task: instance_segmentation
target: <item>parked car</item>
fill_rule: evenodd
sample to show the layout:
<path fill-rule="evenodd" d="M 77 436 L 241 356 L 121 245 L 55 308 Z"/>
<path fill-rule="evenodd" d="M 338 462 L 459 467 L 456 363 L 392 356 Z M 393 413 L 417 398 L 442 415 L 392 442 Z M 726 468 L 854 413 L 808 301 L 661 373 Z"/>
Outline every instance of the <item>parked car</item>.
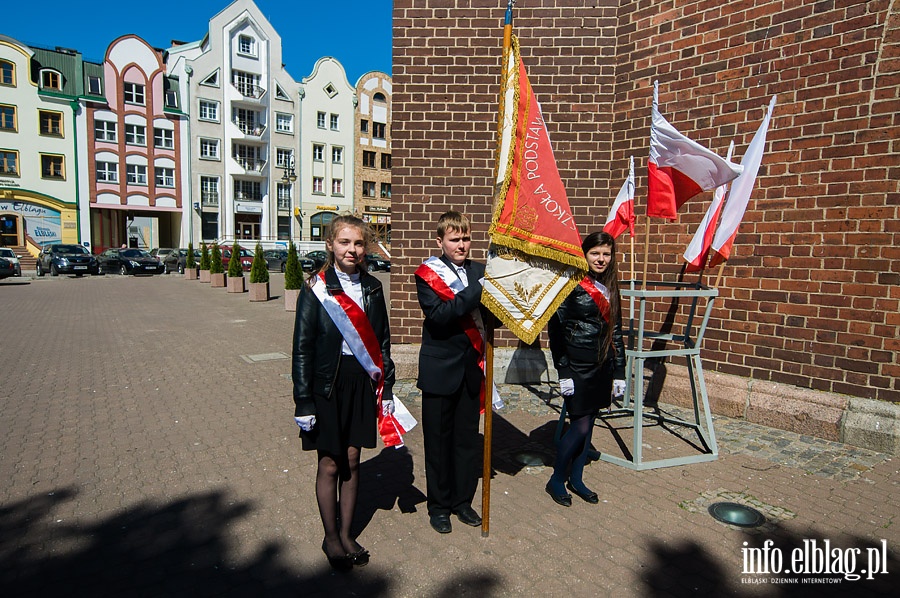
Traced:
<path fill-rule="evenodd" d="M 147 251 L 130 248 L 112 248 L 106 250 L 98 256 L 100 272 L 118 273 L 123 275 L 138 274 L 158 274 L 164 272 L 164 266 L 157 258 L 150 255 Z"/>
<path fill-rule="evenodd" d="M 301 261 L 301 266 L 305 272 L 318 272 L 326 262 L 327 258 L 326 252 L 321 250 L 315 250 L 307 253 L 304 257 L 312 263 L 305 263 Z"/>
<path fill-rule="evenodd" d="M 267 267 L 270 270 L 284 272 L 288 254 L 287 250 L 276 249 L 272 250 L 266 250 L 263 252 L 263 256 L 266 261 Z"/>
<path fill-rule="evenodd" d="M 21 276 L 21 265 L 18 257 L 13 250 L 7 247 L 0 247 L 0 257 L 7 260 L 12 263 L 15 271 L 15 276 Z"/>
<path fill-rule="evenodd" d="M 15 275 L 15 268 L 13 263 L 9 260 L 0 256 L 0 279 L 11 277 Z"/>
<path fill-rule="evenodd" d="M 75 244 L 54 244 L 44 246 L 37 257 L 36 268 L 36 274 L 40 277 L 49 272 L 51 276 L 56 276 L 62 273 L 70 273 L 80 277 L 87 273 L 94 275 L 99 273 L 99 263 L 97 257 L 93 256 L 85 247 Z"/>
<path fill-rule="evenodd" d="M 180 275 L 185 272 L 188 250 L 185 248 L 180 248 L 171 251 L 165 255 L 162 261 L 165 274 L 177 271 Z M 199 273 L 199 263 L 201 255 L 200 250 L 194 249 L 194 254 L 195 268 Z"/>
<path fill-rule="evenodd" d="M 376 252 L 370 252 L 366 254 L 367 268 L 368 272 L 383 271 L 390 272 L 391 262 L 380 254 Z"/>
<path fill-rule="evenodd" d="M 243 271 L 249 271 L 251 268 L 254 255 L 252 251 L 241 247 L 239 259 L 240 259 Z M 219 246 L 222 254 L 222 263 L 225 270 L 227 271 L 231 256 L 231 246 Z"/>
<path fill-rule="evenodd" d="M 164 263 L 166 257 L 177 249 L 172 248 L 154 248 L 149 251 L 151 256 L 156 257 L 159 261 Z"/>

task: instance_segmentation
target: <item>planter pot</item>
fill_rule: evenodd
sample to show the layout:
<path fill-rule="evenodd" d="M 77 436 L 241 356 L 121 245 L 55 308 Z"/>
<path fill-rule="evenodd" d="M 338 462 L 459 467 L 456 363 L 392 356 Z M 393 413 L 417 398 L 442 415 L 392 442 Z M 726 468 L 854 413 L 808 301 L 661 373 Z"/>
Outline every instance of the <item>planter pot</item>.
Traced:
<path fill-rule="evenodd" d="M 269 300 L 269 282 L 264 282 L 262 283 L 249 283 L 249 290 L 250 294 L 249 298 L 251 302 L 264 302 Z"/>
<path fill-rule="evenodd" d="M 227 293 L 242 293 L 246 291 L 246 280 L 244 276 L 238 277 L 227 277 Z"/>
<path fill-rule="evenodd" d="M 193 268 L 189 269 L 185 269 L 184 276 L 185 280 L 198 280 L 198 275 L 197 270 Z"/>
<path fill-rule="evenodd" d="M 211 275 L 210 270 L 199 270 L 199 279 L 201 283 L 211 283 Z"/>
<path fill-rule="evenodd" d="M 298 298 L 300 293 L 300 289 L 287 289 L 284 291 L 285 305 L 285 311 L 296 311 L 296 307 Z"/>
<path fill-rule="evenodd" d="M 210 283 L 211 287 L 216 288 L 224 288 L 226 285 L 226 273 L 218 273 L 212 274 L 211 272 L 210 277 Z"/>

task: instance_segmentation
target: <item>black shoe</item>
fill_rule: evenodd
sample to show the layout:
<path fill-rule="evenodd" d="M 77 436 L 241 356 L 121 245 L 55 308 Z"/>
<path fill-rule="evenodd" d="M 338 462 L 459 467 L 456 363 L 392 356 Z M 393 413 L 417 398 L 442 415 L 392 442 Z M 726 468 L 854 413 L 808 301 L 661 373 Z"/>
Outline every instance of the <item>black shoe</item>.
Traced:
<path fill-rule="evenodd" d="M 482 525 L 482 519 L 471 506 L 465 506 L 453 511 L 461 523 L 471 526 L 477 527 Z"/>
<path fill-rule="evenodd" d="M 448 514 L 437 514 L 430 516 L 430 524 L 433 529 L 439 533 L 444 534 L 450 533 L 452 530 L 450 519 Z"/>
<path fill-rule="evenodd" d="M 370 557 L 369 552 L 365 549 L 361 547 L 359 551 L 347 554 L 352 561 L 353 565 L 358 566 L 364 566 L 368 564 Z"/>
<path fill-rule="evenodd" d="M 325 541 L 323 538 L 322 550 L 325 554 L 330 565 L 334 569 L 338 571 L 349 571 L 353 565 L 353 560 L 350 555 L 346 554 L 332 557 L 328 554 Z"/>
<path fill-rule="evenodd" d="M 545 490 L 556 503 L 562 506 L 571 507 L 572 503 L 572 499 L 571 495 L 567 494 L 558 495 L 553 492 L 551 486 L 549 481 L 545 487 Z"/>
<path fill-rule="evenodd" d="M 598 495 L 594 492 L 586 488 L 587 492 L 581 492 L 574 487 L 571 482 L 567 482 L 566 486 L 570 491 L 578 496 L 583 500 L 591 504 L 599 504 L 599 499 Z"/>

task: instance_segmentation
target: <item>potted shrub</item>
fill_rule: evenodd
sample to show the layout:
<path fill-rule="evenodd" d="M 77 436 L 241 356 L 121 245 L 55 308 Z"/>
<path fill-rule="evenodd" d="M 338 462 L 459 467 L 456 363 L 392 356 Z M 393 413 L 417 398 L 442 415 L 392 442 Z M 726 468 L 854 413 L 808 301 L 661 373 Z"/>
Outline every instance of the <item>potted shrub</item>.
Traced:
<path fill-rule="evenodd" d="M 303 273 L 299 261 L 296 247 L 292 241 L 288 249 L 288 255 L 285 264 L 284 284 L 285 290 L 285 309 L 288 311 L 295 311 L 298 298 L 303 281 Z"/>
<path fill-rule="evenodd" d="M 220 288 L 225 287 L 225 275 L 222 260 L 221 250 L 217 244 L 213 244 L 210 261 L 210 279 L 211 287 Z"/>
<path fill-rule="evenodd" d="M 198 276 L 196 268 L 196 263 L 194 259 L 193 248 L 192 242 L 189 242 L 187 250 L 187 254 L 185 257 L 184 278 L 188 280 L 196 280 Z"/>
<path fill-rule="evenodd" d="M 241 256 L 241 249 L 236 240 L 232 245 L 227 274 L 227 293 L 242 293 L 246 291 L 245 279 L 243 275 Z"/>
<path fill-rule="evenodd" d="M 269 274 L 266 261 L 263 255 L 263 251 L 260 242 L 255 245 L 255 253 L 250 272 L 250 282 L 249 286 L 250 296 L 250 301 L 269 301 Z"/>
<path fill-rule="evenodd" d="M 211 259 L 209 250 L 205 242 L 201 242 L 201 255 L 199 267 L 199 280 L 203 283 L 209 283 L 211 280 Z"/>

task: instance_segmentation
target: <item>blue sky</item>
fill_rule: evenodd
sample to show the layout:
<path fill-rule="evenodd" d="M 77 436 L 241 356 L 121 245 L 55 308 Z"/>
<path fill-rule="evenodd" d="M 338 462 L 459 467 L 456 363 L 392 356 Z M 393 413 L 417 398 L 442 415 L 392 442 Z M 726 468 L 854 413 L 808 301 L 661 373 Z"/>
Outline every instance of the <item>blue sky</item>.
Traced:
<path fill-rule="evenodd" d="M 96 4 L 56 0 L 43 0 L 35 5 L 30 2 L 10 2 L 3 7 L 4 19 L 0 32 L 26 44 L 48 47 L 62 46 L 80 51 L 87 60 L 102 61 L 109 43 L 123 34 L 136 34 L 155 47 L 168 48 L 172 39 L 188 42 L 200 40 L 208 31 L 209 19 L 229 5 L 229 0 L 183 0 L 174 4 L 121 0 Z M 324 56 L 333 56 L 344 66 L 351 86 L 364 73 L 374 70 L 391 73 L 392 15 L 392 0 L 325 0 L 321 1 L 255 0 L 258 7 L 282 38 L 283 59 L 291 76 L 298 81 L 311 74 L 315 61 Z M 164 8 L 165 13 L 153 14 L 153 6 Z M 60 18 L 48 18 L 55 13 Z"/>

